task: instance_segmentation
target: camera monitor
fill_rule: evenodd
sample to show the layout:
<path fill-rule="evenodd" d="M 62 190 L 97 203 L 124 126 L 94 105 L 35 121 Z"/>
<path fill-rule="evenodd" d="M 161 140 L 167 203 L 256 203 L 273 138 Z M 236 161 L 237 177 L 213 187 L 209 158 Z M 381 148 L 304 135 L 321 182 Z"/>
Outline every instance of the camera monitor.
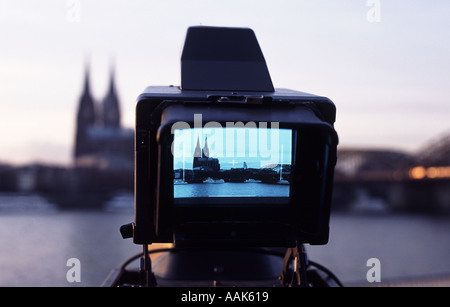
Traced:
<path fill-rule="evenodd" d="M 261 104 L 233 102 L 229 100 L 224 103 L 196 100 L 188 101 L 186 97 L 178 97 L 178 101 L 169 99 L 162 103 L 160 119 L 154 138 L 153 150 L 137 146 L 137 212 L 150 208 L 147 223 L 154 221 L 154 240 L 165 242 L 174 242 L 179 245 L 223 245 L 292 246 L 297 242 L 322 244 L 328 240 L 328 223 L 333 170 L 336 157 L 337 136 L 332 126 L 318 118 L 312 109 L 303 102 L 287 100 L 286 104 L 271 100 Z M 153 179 L 155 183 L 155 190 L 147 188 Z M 147 165 L 154 157 L 158 162 L 153 165 Z M 140 106 L 150 105 L 148 100 Z M 152 178 L 152 167 L 155 172 Z"/>
<path fill-rule="evenodd" d="M 175 130 L 173 146 L 173 166 L 174 170 L 173 189 L 174 206 L 232 206 L 242 202 L 248 205 L 288 205 L 291 187 L 290 180 L 292 165 L 292 131 L 287 129 L 247 128 L 222 128 L 199 128 Z"/>

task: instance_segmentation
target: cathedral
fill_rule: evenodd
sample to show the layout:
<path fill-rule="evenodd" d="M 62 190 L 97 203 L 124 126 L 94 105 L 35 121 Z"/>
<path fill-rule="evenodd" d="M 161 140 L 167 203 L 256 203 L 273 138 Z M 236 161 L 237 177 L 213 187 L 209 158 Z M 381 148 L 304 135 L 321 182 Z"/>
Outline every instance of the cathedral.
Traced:
<path fill-rule="evenodd" d="M 134 130 L 121 127 L 120 103 L 118 97 L 115 84 L 114 70 L 111 70 L 108 91 L 103 100 L 97 101 L 92 97 L 90 86 L 90 74 L 89 67 L 86 67 L 83 90 L 79 102 L 76 120 L 76 130 L 74 152 L 74 161 L 75 167 L 82 168 L 96 168 L 106 170 L 131 171 L 134 167 Z"/>
<path fill-rule="evenodd" d="M 193 169 L 196 170 L 203 170 L 211 172 L 219 172 L 220 170 L 220 164 L 218 159 L 212 158 L 210 156 L 209 149 L 206 137 L 205 142 L 203 149 L 200 149 L 200 141 L 198 137 L 197 141 L 197 144 L 194 152 L 193 165 Z"/>

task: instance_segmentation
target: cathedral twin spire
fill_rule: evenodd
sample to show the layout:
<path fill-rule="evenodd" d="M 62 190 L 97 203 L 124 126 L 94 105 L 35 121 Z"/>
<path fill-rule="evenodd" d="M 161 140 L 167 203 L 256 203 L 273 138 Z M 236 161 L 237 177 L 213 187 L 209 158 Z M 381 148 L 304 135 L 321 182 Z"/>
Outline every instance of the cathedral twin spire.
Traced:
<path fill-rule="evenodd" d="M 77 115 L 77 123 L 75 141 L 75 157 L 78 157 L 87 154 L 91 151 L 87 134 L 88 130 L 94 127 L 105 129 L 111 128 L 118 129 L 120 128 L 120 112 L 118 96 L 115 88 L 114 69 L 111 69 L 110 78 L 110 82 L 107 95 L 100 104 L 95 102 L 90 89 L 90 72 L 89 65 L 86 65 L 85 71 L 83 92 L 80 99 Z"/>
<path fill-rule="evenodd" d="M 205 143 L 203 149 L 200 149 L 200 141 L 198 136 L 197 143 L 194 153 L 194 157 L 201 158 L 209 158 L 209 148 L 207 142 L 207 136 L 205 139 Z"/>
<path fill-rule="evenodd" d="M 110 81 L 107 94 L 99 106 L 97 107 L 90 90 L 90 72 L 89 65 L 86 65 L 84 87 L 79 106 L 77 120 L 78 126 L 83 125 L 89 126 L 94 125 L 98 125 L 106 127 L 111 127 L 120 128 L 120 113 L 119 102 L 115 86 L 115 78 L 114 69 L 111 69 L 110 77 Z"/>
<path fill-rule="evenodd" d="M 90 78 L 88 68 L 85 72 L 84 82 L 84 86 L 82 94 L 80 100 L 78 108 L 77 119 L 77 124 L 87 125 L 93 125 L 95 122 L 95 104 L 91 94 L 90 87 Z"/>
<path fill-rule="evenodd" d="M 114 69 L 111 69 L 109 90 L 106 97 L 103 101 L 103 125 L 106 127 L 120 127 L 120 114 L 119 103 L 115 87 L 115 78 Z"/>
<path fill-rule="evenodd" d="M 196 147 L 194 151 L 193 166 L 194 169 L 198 168 L 202 168 L 211 171 L 218 172 L 220 169 L 220 164 L 218 159 L 210 157 L 210 153 L 208 145 L 207 138 L 205 138 L 205 142 L 203 147 L 201 150 L 200 145 L 200 137 L 198 137 Z"/>

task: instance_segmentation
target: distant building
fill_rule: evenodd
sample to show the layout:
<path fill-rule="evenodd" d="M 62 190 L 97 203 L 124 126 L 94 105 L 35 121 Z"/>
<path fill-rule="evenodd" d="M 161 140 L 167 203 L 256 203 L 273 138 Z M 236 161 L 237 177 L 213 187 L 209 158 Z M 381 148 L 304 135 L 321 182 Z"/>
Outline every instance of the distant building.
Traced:
<path fill-rule="evenodd" d="M 76 130 L 74 152 L 74 163 L 76 167 L 97 168 L 107 170 L 132 171 L 134 167 L 133 153 L 134 141 L 134 131 L 131 129 L 125 129 L 121 127 L 121 120 L 120 105 L 115 85 L 114 70 L 111 71 L 108 92 L 105 97 L 101 102 L 96 102 L 92 96 L 90 88 L 90 76 L 89 67 L 86 68 L 83 91 L 80 98 L 76 121 Z"/>

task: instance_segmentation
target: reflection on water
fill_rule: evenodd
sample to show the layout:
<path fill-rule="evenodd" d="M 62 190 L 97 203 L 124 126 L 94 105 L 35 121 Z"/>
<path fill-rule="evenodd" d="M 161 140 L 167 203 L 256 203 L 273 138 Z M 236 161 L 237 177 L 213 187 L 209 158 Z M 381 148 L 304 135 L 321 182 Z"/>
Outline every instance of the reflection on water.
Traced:
<path fill-rule="evenodd" d="M 450 249 L 450 216 L 431 216 L 387 214 L 381 213 L 377 214 L 333 214 L 330 223 L 330 240 L 328 246 L 308 246 L 309 258 L 325 265 L 345 281 L 352 282 L 366 282 L 366 274 L 369 269 L 366 265 L 369 258 L 378 258 L 381 262 L 381 273 L 382 281 L 393 279 L 420 276 L 428 276 L 450 274 L 450 260 L 448 256 Z"/>
<path fill-rule="evenodd" d="M 0 212 L 48 212 L 57 210 L 57 207 L 53 204 L 49 202 L 43 197 L 38 195 L 32 194 L 0 193 Z"/>
<path fill-rule="evenodd" d="M 103 211 L 110 212 L 134 213 L 134 195 L 128 192 L 119 192 L 112 198 L 106 202 L 103 206 Z"/>
<path fill-rule="evenodd" d="M 107 211 L 59 211 L 38 196 L 28 196 L 0 195 L 0 208 L 15 208 L 15 210 L 0 210 L 0 286 L 100 286 L 112 268 L 118 268 L 126 259 L 140 252 L 140 247 L 133 244 L 131 240 L 123 240 L 119 233 L 119 227 L 134 220 L 132 195 L 121 194 L 110 202 Z M 371 214 L 340 214 L 332 214 L 330 226 L 330 243 L 325 246 L 307 246 L 309 258 L 326 266 L 339 276 L 344 283 L 365 281 L 367 270 L 366 263 L 369 258 L 378 258 L 381 262 L 381 273 L 382 281 L 392 278 L 450 273 L 450 262 L 448 255 L 450 248 L 450 217 L 444 217 L 409 215 L 398 215 L 385 213 Z M 67 268 L 66 263 L 69 258 L 78 258 L 81 262 L 81 284 L 69 284 L 66 279 Z M 42 208 L 37 210 L 21 210 L 17 206 L 25 200 L 29 201 L 23 208 Z M 4 200 L 12 200 L 7 205 Z"/>
<path fill-rule="evenodd" d="M 34 195 L 17 195 L 15 199 L 12 195 L 0 195 L 0 208 L 6 209 L 0 211 L 0 286 L 99 286 L 103 282 L 110 270 L 117 267 L 131 256 L 140 252 L 140 248 L 133 244 L 131 240 L 123 240 L 119 232 L 119 226 L 133 221 L 133 195 L 120 195 L 109 203 L 103 211 L 61 211 L 41 197 Z M 66 274 L 69 267 L 66 266 L 68 258 L 78 258 L 81 263 L 81 283 L 67 283 Z M 11 200 L 8 204 L 5 200 Z"/>

